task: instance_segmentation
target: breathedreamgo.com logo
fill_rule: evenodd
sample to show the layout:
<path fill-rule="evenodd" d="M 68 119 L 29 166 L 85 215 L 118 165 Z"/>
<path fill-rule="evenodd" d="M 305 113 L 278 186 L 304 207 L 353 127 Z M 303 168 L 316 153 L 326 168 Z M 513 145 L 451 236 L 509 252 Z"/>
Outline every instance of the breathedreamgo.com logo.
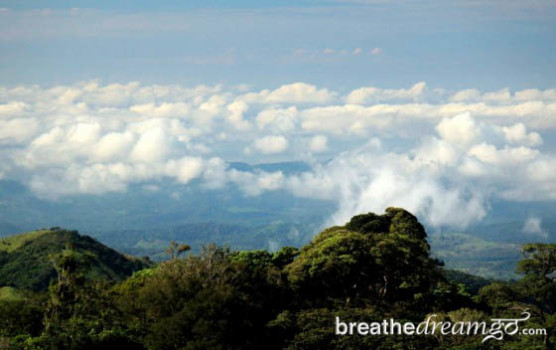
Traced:
<path fill-rule="evenodd" d="M 385 320 L 381 322 L 348 322 L 342 321 L 339 317 L 335 317 L 335 335 L 402 335 L 451 335 L 470 336 L 483 335 L 482 343 L 491 339 L 498 340 L 502 340 L 505 335 L 546 335 L 546 329 L 540 328 L 520 328 L 520 323 L 526 322 L 531 316 L 527 309 L 521 313 L 522 318 L 492 318 L 488 324 L 486 321 L 460 321 L 456 322 L 446 321 L 439 321 L 436 314 L 429 315 L 426 320 L 418 324 L 411 322 L 407 322 L 401 323 L 393 319 Z"/>

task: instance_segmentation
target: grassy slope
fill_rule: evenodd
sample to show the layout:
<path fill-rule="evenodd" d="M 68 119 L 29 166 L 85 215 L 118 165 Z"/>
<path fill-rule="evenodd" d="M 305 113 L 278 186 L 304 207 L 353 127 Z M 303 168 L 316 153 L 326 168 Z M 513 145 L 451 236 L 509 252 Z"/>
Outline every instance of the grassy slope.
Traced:
<path fill-rule="evenodd" d="M 88 277 L 92 279 L 122 280 L 141 268 L 145 267 L 145 263 L 140 260 L 123 255 L 116 251 L 99 243 L 90 237 L 81 235 L 74 231 L 58 230 L 43 230 L 9 237 L 2 239 L 3 243 L 0 247 L 0 286 L 11 286 L 19 289 L 40 290 L 47 288 L 51 278 L 56 274 L 48 259 L 49 255 L 59 253 L 71 245 L 79 252 L 88 252 L 93 254 L 94 258 L 88 271 Z"/>
<path fill-rule="evenodd" d="M 38 231 L 33 231 L 25 233 L 18 234 L 4 238 L 0 238 L 0 251 L 11 252 L 15 251 L 21 247 L 26 243 L 35 239 L 49 232 L 49 230 L 36 230 Z"/>

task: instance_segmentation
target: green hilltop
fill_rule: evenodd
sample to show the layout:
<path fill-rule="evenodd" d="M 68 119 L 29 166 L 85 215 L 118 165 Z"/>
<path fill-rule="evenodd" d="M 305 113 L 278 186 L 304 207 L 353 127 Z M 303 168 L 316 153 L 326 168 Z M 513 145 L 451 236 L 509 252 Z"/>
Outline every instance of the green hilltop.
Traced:
<path fill-rule="evenodd" d="M 56 276 L 56 271 L 50 260 L 51 255 L 60 253 L 69 247 L 79 253 L 88 254 L 90 267 L 86 276 L 92 280 L 101 280 L 120 281 L 131 275 L 135 271 L 139 270 L 147 266 L 149 262 L 124 255 L 102 244 L 88 236 L 80 234 L 76 231 L 70 231 L 56 228 L 33 231 L 0 239 L 0 286 L 9 286 L 21 289 L 38 291 L 47 289 L 51 279 Z"/>

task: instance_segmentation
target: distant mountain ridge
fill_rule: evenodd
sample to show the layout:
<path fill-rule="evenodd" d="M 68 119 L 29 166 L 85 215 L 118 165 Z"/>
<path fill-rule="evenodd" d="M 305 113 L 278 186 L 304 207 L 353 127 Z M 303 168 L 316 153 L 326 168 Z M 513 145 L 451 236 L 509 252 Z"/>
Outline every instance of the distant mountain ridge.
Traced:
<path fill-rule="evenodd" d="M 100 243 L 91 237 L 80 234 L 76 231 L 72 231 L 56 228 L 41 230 L 0 238 L 0 286 L 6 286 L 37 291 L 47 289 L 51 279 L 56 276 L 56 271 L 49 261 L 49 256 L 60 252 L 69 247 L 80 253 L 86 253 L 93 257 L 86 277 L 92 280 L 102 280 L 121 281 L 135 272 L 148 266 L 150 262 L 122 254 Z"/>
<path fill-rule="evenodd" d="M 87 233 L 104 244 L 126 253 L 161 260 L 166 257 L 163 252 L 170 240 L 188 243 L 195 252 L 203 245 L 213 242 L 236 249 L 266 249 L 274 251 L 285 245 L 299 247 L 309 242 L 324 226 L 339 208 L 336 201 L 300 197 L 286 190 L 267 191 L 257 196 L 248 196 L 237 186 L 230 184 L 218 189 L 207 188 L 200 179 L 183 184 L 160 180 L 130 184 L 126 191 L 96 195 L 85 194 L 66 196 L 54 200 L 40 199 L 25 185 L 16 180 L 2 179 L 0 183 L 0 238 L 41 227 L 61 226 L 74 228 Z M 528 242 L 554 242 L 556 238 L 556 220 L 553 215 L 556 210 L 556 203 L 547 201 L 528 203 L 525 211 L 523 203 L 493 200 L 484 220 L 464 229 L 427 227 L 433 254 L 445 262 L 447 267 L 486 277 L 515 278 L 515 264 L 520 258 L 519 245 Z M 252 164 L 228 161 L 228 167 L 237 171 L 268 172 L 280 171 L 286 175 L 300 174 L 311 169 L 311 165 L 303 162 L 291 162 Z M 532 218 L 538 221 L 538 232 L 524 231 L 525 223 Z"/>
<path fill-rule="evenodd" d="M 54 200 L 39 198 L 24 184 L 14 179 L 1 179 L 0 184 L 0 237 L 41 227 L 59 226 L 76 228 L 81 231 L 90 233 L 122 230 L 153 229 L 171 228 L 185 224 L 212 222 L 224 224 L 255 225 L 266 225 L 278 221 L 308 224 L 322 224 L 337 208 L 333 201 L 297 197 L 285 190 L 266 192 L 258 196 L 248 196 L 238 187 L 230 184 L 218 189 L 208 189 L 198 178 L 185 185 L 169 181 L 155 180 L 144 183 L 130 183 L 126 191 L 109 193 L 98 195 L 78 194 L 65 196 Z M 311 166 L 303 162 L 290 162 L 251 164 L 239 162 L 229 162 L 227 167 L 240 171 L 255 172 L 259 171 L 270 172 L 280 171 L 287 176 L 311 170 Z"/>

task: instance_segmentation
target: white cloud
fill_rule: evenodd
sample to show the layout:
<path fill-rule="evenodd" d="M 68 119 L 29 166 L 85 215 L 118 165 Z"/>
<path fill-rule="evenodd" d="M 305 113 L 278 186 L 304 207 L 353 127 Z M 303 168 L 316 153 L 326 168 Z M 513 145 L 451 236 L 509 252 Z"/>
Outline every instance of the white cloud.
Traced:
<path fill-rule="evenodd" d="M 550 100 L 556 100 L 556 89 L 549 89 L 544 91 L 536 89 L 527 89 L 525 90 L 517 91 L 515 94 L 515 99 L 518 101 L 545 100 L 543 101 Z"/>
<path fill-rule="evenodd" d="M 4 143 L 7 144 L 20 144 L 30 140 L 39 130 L 40 126 L 38 121 L 32 118 L 15 118 L 8 120 L 0 120 L 0 144 Z"/>
<path fill-rule="evenodd" d="M 265 136 L 265 137 L 255 140 L 254 147 L 263 153 L 267 154 L 271 154 L 280 153 L 286 150 L 288 146 L 288 141 L 285 137 L 281 136 Z"/>
<path fill-rule="evenodd" d="M 0 104 L 0 116 L 5 116 L 3 115 L 10 116 L 17 115 L 23 113 L 26 108 L 26 104 L 18 101 L 13 101 L 4 104 Z"/>
<path fill-rule="evenodd" d="M 126 107 L 132 100 L 132 96 L 138 89 L 140 85 L 138 82 L 132 82 L 127 84 L 112 84 L 102 87 L 96 84 L 91 84 L 87 86 L 88 94 L 83 96 L 83 102 L 101 107 Z"/>
<path fill-rule="evenodd" d="M 93 149 L 93 158 L 98 161 L 102 162 L 120 160 L 124 160 L 131 150 L 132 145 L 134 141 L 134 135 L 130 132 L 125 132 L 121 133 L 115 132 L 111 132 L 102 137 Z"/>
<path fill-rule="evenodd" d="M 171 149 L 171 145 L 169 141 L 169 136 L 160 128 L 154 128 L 156 129 L 151 129 L 142 134 L 133 149 L 130 156 L 135 161 L 148 163 L 159 162 L 163 161 Z"/>
<path fill-rule="evenodd" d="M 211 189 L 216 189 L 221 188 L 225 185 L 228 180 L 227 175 L 227 166 L 226 162 L 222 159 L 214 157 L 205 161 L 204 165 L 205 167 L 203 174 L 204 184 L 205 187 Z"/>
<path fill-rule="evenodd" d="M 457 102 L 474 101 L 479 100 L 481 95 L 479 90 L 475 89 L 465 89 L 467 90 L 462 90 L 455 93 L 451 98 L 450 96 L 450 101 Z"/>
<path fill-rule="evenodd" d="M 263 172 L 259 177 L 257 181 L 258 187 L 263 190 L 276 190 L 282 188 L 283 184 L 285 178 L 282 172 L 277 172 L 269 173 Z"/>
<path fill-rule="evenodd" d="M 218 95 L 212 95 L 198 107 L 199 112 L 203 113 L 207 119 L 209 119 L 223 112 L 223 108 L 227 100 L 222 96 Z"/>
<path fill-rule="evenodd" d="M 237 186 L 248 195 L 259 195 L 266 191 L 287 190 L 297 196 L 337 201 L 339 209 L 333 223 L 338 223 L 359 211 L 371 210 L 382 211 L 385 206 L 400 205 L 416 211 L 430 224 L 463 226 L 481 219 L 491 197 L 519 201 L 556 199 L 556 157 L 552 143 L 546 142 L 556 131 L 556 90 L 531 89 L 514 92 L 508 89 L 490 92 L 471 89 L 450 93 L 438 88 L 427 89 L 425 82 L 401 89 L 365 87 L 344 93 L 301 82 L 256 91 L 245 86 L 215 86 L 143 85 L 136 83 L 102 85 L 98 80 L 67 85 L 44 88 L 38 86 L 0 87 L 0 172 L 4 178 L 20 180 L 40 197 L 53 198 L 75 194 L 99 194 L 126 190 L 129 184 L 167 181 L 186 184 L 198 183 L 207 188 L 217 189 L 227 185 Z M 272 154 L 279 154 L 280 159 L 311 159 L 313 170 L 301 174 L 289 175 L 281 173 L 239 172 L 229 168 L 226 161 L 264 162 Z M 319 164 L 325 156 L 329 163 Z"/>
<path fill-rule="evenodd" d="M 172 176 L 176 178 L 179 183 L 185 184 L 201 175 L 204 167 L 202 158 L 197 157 L 184 157 L 177 160 L 171 160 L 166 163 L 165 168 L 167 176 Z"/>
<path fill-rule="evenodd" d="M 464 113 L 451 118 L 445 118 L 436 126 L 436 130 L 443 139 L 451 143 L 456 145 L 460 144 L 467 145 L 478 137 L 480 130 L 478 126 L 469 113 Z"/>
<path fill-rule="evenodd" d="M 442 167 L 448 165 L 453 165 L 457 160 L 457 151 L 451 143 L 441 139 L 432 138 L 424 142 L 415 152 L 414 162 L 417 167 L 426 166 L 431 167 L 432 170 L 435 166 Z"/>
<path fill-rule="evenodd" d="M 522 228 L 522 232 L 528 236 L 534 236 L 546 239 L 548 238 L 548 232 L 546 231 L 542 228 L 542 221 L 540 218 L 536 217 L 529 217 L 524 223 L 524 224 Z"/>
<path fill-rule="evenodd" d="M 407 100 L 416 101 L 422 97 L 426 87 L 426 83 L 420 82 L 407 89 L 382 89 L 375 87 L 364 87 L 353 91 L 347 96 L 346 101 L 349 104 L 366 104 L 372 102 L 399 100 Z"/>
<path fill-rule="evenodd" d="M 316 153 L 325 151 L 327 148 L 327 143 L 328 139 L 326 136 L 322 135 L 316 135 L 311 139 L 309 144 L 309 148 L 312 152 L 316 152 Z"/>
<path fill-rule="evenodd" d="M 330 102 L 334 99 L 334 94 L 325 89 L 318 89 L 316 86 L 304 83 L 299 82 L 291 84 L 284 85 L 275 90 L 271 91 L 266 97 L 266 102 L 271 103 L 313 103 L 320 104 Z"/>
<path fill-rule="evenodd" d="M 529 176 L 532 180 L 541 182 L 546 183 L 551 183 L 553 186 L 556 185 L 556 172 L 553 170 L 556 169 L 556 157 L 552 156 L 553 157 L 545 157 L 529 164 L 528 167 L 528 172 Z"/>
<path fill-rule="evenodd" d="M 75 143 L 90 144 L 94 142 L 98 139 L 101 132 L 101 126 L 97 123 L 79 123 L 72 126 L 69 130 L 67 136 L 67 141 Z"/>
<path fill-rule="evenodd" d="M 467 89 L 458 91 L 451 96 L 449 100 L 453 102 L 480 102 L 502 104 L 540 101 L 549 103 L 556 100 L 556 89 L 538 90 L 540 89 L 529 89 L 517 91 L 513 94 L 511 93 L 510 89 L 507 88 L 496 91 L 482 92 L 477 89 Z"/>
<path fill-rule="evenodd" d="M 257 125 L 259 129 L 263 129 L 267 128 L 274 131 L 281 132 L 287 132 L 291 131 L 295 129 L 298 117 L 298 111 L 296 107 L 290 107 L 286 109 L 266 109 L 258 113 L 256 119 Z"/>
<path fill-rule="evenodd" d="M 509 102 L 511 99 L 511 95 L 509 90 L 508 88 L 497 91 L 485 93 L 483 96 L 483 101 L 502 102 Z"/>
<path fill-rule="evenodd" d="M 144 115 L 150 117 L 165 118 L 170 117 L 181 117 L 186 116 L 190 113 L 191 109 L 189 105 L 184 103 L 163 103 L 157 106 L 153 103 L 144 104 L 134 105 L 130 107 L 130 110 L 139 114 Z"/>
<path fill-rule="evenodd" d="M 502 129 L 506 140 L 511 143 L 515 143 L 527 145 L 532 146 L 536 146 L 542 144 L 542 139 L 540 135 L 535 132 L 527 133 L 526 126 L 522 123 L 517 123 L 512 126 L 508 127 L 503 127 Z"/>
<path fill-rule="evenodd" d="M 229 113 L 227 120 L 236 130 L 247 130 L 251 128 L 251 124 L 243 118 L 244 113 L 250 108 L 244 101 L 239 100 L 232 103 L 227 106 L 227 109 Z"/>
<path fill-rule="evenodd" d="M 379 129 L 384 129 L 392 122 L 392 118 L 387 114 L 380 113 L 383 106 L 366 107 L 355 105 L 345 105 L 341 106 L 314 107 L 301 111 L 302 129 L 312 132 L 327 132 L 333 134 L 346 134 L 344 133 L 364 135 L 369 130 L 374 128 Z"/>
<path fill-rule="evenodd" d="M 258 196 L 266 191 L 274 191 L 283 188 L 285 177 L 283 173 L 279 171 L 270 173 L 264 172 L 251 173 L 233 169 L 228 172 L 229 181 L 236 184 L 247 196 Z"/>
<path fill-rule="evenodd" d="M 475 157 L 485 163 L 497 165 L 510 165 L 524 163 L 533 160 L 538 156 L 539 152 L 538 150 L 529 148 L 523 146 L 517 147 L 506 147 L 502 149 L 498 149 L 494 146 L 486 143 L 481 143 L 481 144 L 474 146 L 469 150 L 468 154 Z"/>
<path fill-rule="evenodd" d="M 355 213 L 372 211 L 380 212 L 389 206 L 400 206 L 412 211 L 424 218 L 427 223 L 437 226 L 447 225 L 463 227 L 482 218 L 486 213 L 484 199 L 481 193 L 472 187 L 466 188 L 456 183 L 449 185 L 443 184 L 438 174 L 431 174 L 426 166 L 416 170 L 404 155 L 392 153 L 381 153 L 374 142 L 362 148 L 342 154 L 324 166 L 316 169 L 312 174 L 308 173 L 293 177 L 288 184 L 290 189 L 301 195 L 319 198 L 336 199 L 339 203 L 339 208 L 328 224 L 343 224 Z"/>

